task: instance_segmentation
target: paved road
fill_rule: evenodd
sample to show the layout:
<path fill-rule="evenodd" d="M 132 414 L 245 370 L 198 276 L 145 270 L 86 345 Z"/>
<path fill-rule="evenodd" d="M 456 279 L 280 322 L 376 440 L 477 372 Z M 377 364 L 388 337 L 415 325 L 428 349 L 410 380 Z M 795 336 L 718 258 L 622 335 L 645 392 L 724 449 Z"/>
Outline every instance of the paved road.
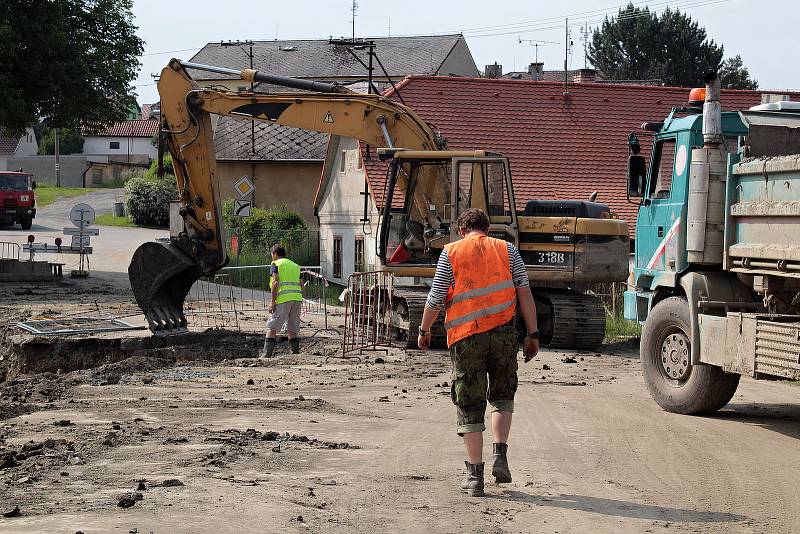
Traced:
<path fill-rule="evenodd" d="M 4 226 L 0 228 L 0 241 L 24 244 L 29 234 L 34 234 L 36 242 L 53 244 L 55 238 L 60 237 L 69 244 L 69 237 L 63 235 L 63 228 L 73 226 L 69 219 L 69 211 L 75 204 L 82 202 L 91 205 L 98 215 L 111 213 L 113 202 L 124 199 L 124 191 L 120 189 L 105 189 L 77 197 L 60 199 L 49 205 L 38 209 L 31 231 L 22 230 L 17 224 L 13 227 Z M 100 230 L 100 234 L 92 239 L 93 253 L 90 259 L 90 268 L 95 276 L 120 279 L 120 273 L 127 273 L 127 268 L 134 251 L 142 242 L 151 241 L 158 237 L 168 237 L 168 230 L 97 226 Z M 65 269 L 78 263 L 78 255 L 63 255 L 47 254 L 47 260 L 65 262 Z"/>

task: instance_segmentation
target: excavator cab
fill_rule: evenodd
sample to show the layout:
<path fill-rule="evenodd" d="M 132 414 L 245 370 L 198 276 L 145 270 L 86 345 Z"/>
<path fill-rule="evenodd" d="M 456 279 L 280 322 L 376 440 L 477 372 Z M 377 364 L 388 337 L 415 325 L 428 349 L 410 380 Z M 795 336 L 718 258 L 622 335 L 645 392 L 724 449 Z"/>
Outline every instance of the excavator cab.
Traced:
<path fill-rule="evenodd" d="M 482 151 L 393 151 L 388 173 L 387 193 L 382 216 L 379 248 L 379 255 L 388 269 L 396 273 L 417 276 L 431 276 L 431 271 L 421 272 L 419 268 L 434 267 L 445 245 L 460 238 L 456 221 L 460 213 L 469 208 L 481 208 L 490 216 L 490 235 L 516 244 L 518 239 L 516 214 L 508 159 Z"/>

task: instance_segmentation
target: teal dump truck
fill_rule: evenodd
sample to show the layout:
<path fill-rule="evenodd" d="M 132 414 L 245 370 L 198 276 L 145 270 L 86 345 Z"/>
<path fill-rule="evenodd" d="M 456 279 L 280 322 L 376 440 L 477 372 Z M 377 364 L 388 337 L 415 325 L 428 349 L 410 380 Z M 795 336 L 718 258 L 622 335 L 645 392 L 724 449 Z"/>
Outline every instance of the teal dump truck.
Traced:
<path fill-rule="evenodd" d="M 642 126 L 654 136 L 649 164 L 640 153 L 637 134 L 629 136 L 628 199 L 639 203 L 631 287 L 625 294 L 625 318 L 643 323 L 640 355 L 644 379 L 654 400 L 665 410 L 685 414 L 712 413 L 727 404 L 736 391 L 741 375 L 770 379 L 800 379 L 800 102 L 781 102 L 761 105 L 746 111 L 720 112 L 719 81 L 713 73 L 706 78 L 706 89 L 687 108 L 675 109 L 663 123 L 647 123 Z"/>

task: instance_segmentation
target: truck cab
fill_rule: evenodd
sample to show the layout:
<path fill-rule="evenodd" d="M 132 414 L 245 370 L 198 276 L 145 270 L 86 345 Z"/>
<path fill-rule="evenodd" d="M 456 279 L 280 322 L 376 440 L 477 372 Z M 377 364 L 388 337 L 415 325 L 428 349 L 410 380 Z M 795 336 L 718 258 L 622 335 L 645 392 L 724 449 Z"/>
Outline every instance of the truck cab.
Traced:
<path fill-rule="evenodd" d="M 643 321 L 647 313 L 658 298 L 659 290 L 669 294 L 678 282 L 678 277 L 689 268 L 687 253 L 687 209 L 689 197 L 689 175 L 692 164 L 692 148 L 703 145 L 702 114 L 700 109 L 674 109 L 663 123 L 645 123 L 648 128 L 655 129 L 649 161 L 641 157 L 642 166 L 637 174 L 640 178 L 629 183 L 629 199 L 640 202 L 637 218 L 634 263 L 632 273 L 634 290 L 625 292 L 625 319 Z M 739 137 L 747 134 L 747 129 L 737 112 L 723 112 L 722 118 L 725 152 L 736 154 Z"/>
<path fill-rule="evenodd" d="M 8 172 L 2 171 L 0 175 L 0 224 L 7 225 L 20 224 L 23 230 L 31 229 L 33 219 L 36 213 L 34 190 L 37 186 L 32 174 L 23 172 Z"/>

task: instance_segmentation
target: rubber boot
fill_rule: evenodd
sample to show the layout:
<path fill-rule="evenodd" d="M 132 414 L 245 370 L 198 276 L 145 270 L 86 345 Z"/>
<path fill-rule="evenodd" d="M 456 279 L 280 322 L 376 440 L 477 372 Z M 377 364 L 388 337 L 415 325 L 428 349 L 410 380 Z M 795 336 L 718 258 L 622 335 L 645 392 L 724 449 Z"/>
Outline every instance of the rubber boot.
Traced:
<path fill-rule="evenodd" d="M 467 468 L 467 477 L 462 481 L 461 486 L 462 491 L 467 493 L 471 496 L 476 497 L 484 496 L 484 463 L 476 464 L 471 464 L 467 461 L 464 462 Z"/>
<path fill-rule="evenodd" d="M 275 338 L 265 338 L 264 345 L 260 354 L 260 358 L 268 358 L 273 356 L 276 345 L 277 339 Z"/>
<path fill-rule="evenodd" d="M 508 445 L 505 443 L 493 443 L 493 459 L 492 474 L 495 478 L 495 483 L 508 483 L 512 482 L 512 479 L 507 459 L 507 453 Z"/>
<path fill-rule="evenodd" d="M 298 354 L 300 353 L 299 342 L 299 338 L 290 338 L 289 341 L 290 346 L 292 355 L 293 354 Z"/>

